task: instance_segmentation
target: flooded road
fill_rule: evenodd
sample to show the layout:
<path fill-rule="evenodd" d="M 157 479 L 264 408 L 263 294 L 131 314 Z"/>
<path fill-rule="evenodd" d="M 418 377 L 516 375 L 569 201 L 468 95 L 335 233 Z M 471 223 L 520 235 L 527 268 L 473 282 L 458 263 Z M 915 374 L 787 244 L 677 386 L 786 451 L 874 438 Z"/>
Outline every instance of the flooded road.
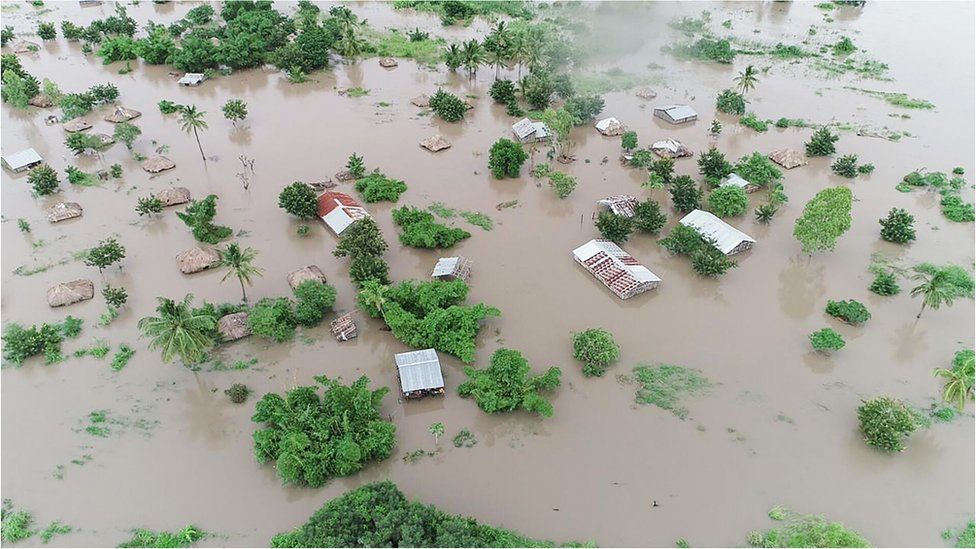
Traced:
<path fill-rule="evenodd" d="M 99 339 L 138 350 L 124 371 L 112 372 L 106 359 L 75 358 L 47 367 L 38 359 L 2 370 L 2 492 L 44 524 L 57 519 L 78 529 L 51 541 L 56 546 L 117 545 L 136 527 L 173 531 L 191 523 L 212 534 L 201 546 L 255 546 L 301 523 L 327 500 L 364 483 L 391 478 L 408 497 L 537 538 L 593 541 L 602 546 L 670 546 L 680 537 L 695 546 L 745 545 L 748 530 L 772 527 L 765 513 L 775 504 L 841 521 L 879 546 L 940 546 L 939 532 L 963 525 L 974 513 L 974 427 L 972 412 L 913 434 L 904 453 L 885 456 L 862 443 L 855 413 L 861 400 L 887 393 L 927 409 L 942 388 L 931 369 L 948 366 L 956 350 L 973 345 L 974 305 L 968 298 L 915 320 L 919 303 L 907 293 L 884 299 L 868 292 L 870 254 L 878 252 L 912 263 L 974 265 L 973 224 L 947 222 L 932 195 L 895 191 L 903 175 L 920 167 L 947 172 L 957 165 L 974 175 L 974 7 L 967 3 L 878 3 L 832 11 L 833 23 L 811 3 L 646 4 L 600 15 L 602 23 L 644 28 L 644 43 L 607 64 L 664 80 L 651 103 L 635 97 L 634 90 L 606 93 L 603 115 L 616 117 L 638 133 L 642 145 L 672 136 L 696 151 L 707 150 L 713 117 L 726 126 L 717 144 L 730 160 L 757 151 L 802 147 L 812 130 L 777 128 L 759 134 L 714 111 L 714 97 L 750 62 L 764 69 L 749 108 L 762 117 L 846 123 L 910 133 L 896 142 L 843 132 L 837 150 L 875 164 L 874 174 L 849 181 L 832 174 L 826 157 L 784 174 L 788 202 L 767 227 L 750 217 L 763 193 L 753 194 L 748 215 L 731 222 L 759 242 L 719 281 L 699 278 L 684 257 L 669 257 L 652 236 L 636 234 L 623 247 L 664 280 L 659 288 L 627 301 L 618 300 L 572 260 L 570 250 L 599 234 L 591 222 L 597 199 L 623 192 L 645 197 L 642 172 L 619 165 L 619 138 L 603 138 L 589 125 L 573 130 L 575 164 L 554 166 L 578 178 L 579 186 L 565 201 L 532 176 L 495 181 L 487 170 L 487 150 L 515 121 L 486 95 L 495 70 L 485 67 L 475 80 L 403 60 L 391 71 L 368 59 L 311 75 L 313 81 L 294 86 L 272 68 L 244 71 L 191 88 L 179 88 L 167 67 L 138 64 L 125 76 L 60 38 L 21 58 L 26 70 L 72 93 L 109 80 L 119 86 L 121 105 L 142 111 L 135 150 L 148 156 L 161 146 L 178 167 L 151 178 L 120 144 L 97 158 L 71 158 L 60 125 L 44 125 L 45 110 L 2 108 L 3 155 L 32 146 L 61 173 L 68 164 L 90 171 L 121 163 L 125 177 L 86 189 L 63 183 L 60 195 L 33 199 L 25 175 L 2 174 L 2 323 L 60 322 L 67 313 L 85 319 L 84 332 L 64 345 L 65 354 Z M 152 313 L 158 296 L 234 303 L 240 288 L 217 271 L 181 276 L 173 256 L 196 243 L 171 208 L 153 220 L 135 214 L 136 199 L 175 184 L 189 188 L 195 198 L 218 194 L 216 222 L 234 229 L 238 241 L 259 251 L 256 264 L 266 270 L 248 292 L 252 299 L 289 295 L 286 273 L 316 263 L 338 291 L 338 312 L 357 307 L 345 260 L 331 256 L 337 239 L 318 222 L 306 238 L 296 235 L 297 222 L 277 207 L 278 192 L 291 181 L 320 181 L 338 172 L 352 153 L 410 187 L 398 203 L 426 207 L 435 202 L 492 216 L 491 232 L 455 220 L 473 235 L 447 253 L 401 248 L 386 203 L 367 205 L 392 247 L 386 255 L 394 280 L 427 278 L 438 256 L 460 254 L 473 260 L 470 303 L 485 302 L 502 310 L 480 333 L 477 366 L 484 367 L 495 348 L 520 349 L 537 371 L 554 364 L 564 369 L 563 386 L 553 393 L 554 417 L 542 420 L 520 413 L 489 417 L 455 391 L 464 378 L 461 362 L 442 354 L 447 397 L 403 404 L 392 391 L 382 407 L 397 425 L 397 445 L 391 458 L 319 489 L 282 487 L 272 467 L 257 465 L 251 447 L 253 400 L 234 406 L 222 392 L 233 383 L 245 383 L 259 395 L 311 383 L 314 376 L 370 377 L 374 385 L 397 386 L 392 355 L 407 348 L 359 312 L 360 338 L 339 345 L 324 324 L 278 346 L 255 337 L 220 348 L 222 362 L 258 359 L 249 370 L 193 370 L 165 363 L 140 340 L 135 322 Z M 669 19 L 710 9 L 714 26 L 731 19 L 731 34 L 753 41 L 797 43 L 816 25 L 815 43 L 832 43 L 844 35 L 889 67 L 890 82 L 826 77 L 804 65 L 740 55 L 732 66 L 680 61 L 659 51 L 676 37 Z M 699 368 L 715 387 L 688 402 L 689 418 L 634 403 L 634 386 L 615 380 L 641 361 Z M 841 184 L 854 191 L 853 226 L 832 252 L 806 257 L 792 235 L 793 222 L 816 191 Z M 96 326 L 105 303 L 99 298 L 62 309 L 48 309 L 43 294 L 52 284 L 80 278 L 128 288 L 129 304 L 109 327 Z M 571 333 L 599 326 L 613 333 L 623 352 L 604 378 L 585 378 L 572 356 Z M 435 16 L 400 12 L 380 3 L 349 5 L 377 27 L 424 28 L 451 41 L 484 35 L 486 24 L 444 29 Z M 409 99 L 442 86 L 476 105 L 457 125 L 421 114 Z M 155 107 L 162 98 L 206 110 L 209 129 L 199 136 L 209 161 L 202 162 L 195 140 Z M 121 271 L 112 266 L 103 276 L 71 255 L 113 235 L 128 249 Z M 904 248 L 879 240 L 877 221 L 895 206 L 913 213 L 919 238 Z M 823 312 L 827 299 L 858 299 L 874 314 L 863 327 L 840 326 Z M 112 2 L 93 8 L 50 3 L 41 20 L 86 22 L 112 14 Z M 688 103 L 701 114 L 697 123 L 674 128 L 650 116 L 654 104 Z M 931 111 L 901 109 L 843 86 L 902 92 L 936 104 Z M 826 325 L 839 329 L 849 344 L 830 358 L 811 352 L 807 334 Z M 174 22 L 195 4 L 127 5 L 136 21 Z M 23 34 L 37 25 L 29 5 L 4 3 L 3 20 Z M 83 218 L 50 225 L 42 209 L 64 199 L 84 206 Z M 426 428 L 436 421 L 446 425 L 440 453 L 413 463 L 399 459 L 410 451 L 436 448 Z M 231 97 L 245 100 L 250 116 L 236 127 L 221 116 L 220 106 Z M 116 419 L 107 438 L 85 433 L 88 414 L 97 409 Z M 446 136 L 454 146 L 434 155 L 416 145 L 434 132 Z M 254 159 L 255 177 L 246 191 L 237 177 L 240 154 Z M 466 427 L 478 438 L 474 448 L 454 448 L 449 439 Z M 96 132 L 112 133 L 105 107 L 87 117 Z M 695 159 L 681 159 L 675 171 L 698 177 Z M 51 268 L 30 276 L 13 274 L 20 265 Z M 369 88 L 365 97 L 339 95 L 337 88 Z M 29 237 L 16 230 L 18 217 L 32 224 Z M 680 216 L 668 207 L 667 233 Z M 666 191 L 649 194 L 670 206 Z"/>

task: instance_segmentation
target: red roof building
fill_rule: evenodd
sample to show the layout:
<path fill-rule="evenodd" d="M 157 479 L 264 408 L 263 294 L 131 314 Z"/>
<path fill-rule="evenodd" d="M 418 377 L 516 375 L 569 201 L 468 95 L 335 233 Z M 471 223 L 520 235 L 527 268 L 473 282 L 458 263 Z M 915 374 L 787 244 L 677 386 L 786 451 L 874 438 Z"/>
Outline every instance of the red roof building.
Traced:
<path fill-rule="evenodd" d="M 354 198 L 344 193 L 331 191 L 327 191 L 318 197 L 318 215 L 330 228 L 337 236 L 341 235 L 354 221 L 370 216 L 367 212 Z"/>

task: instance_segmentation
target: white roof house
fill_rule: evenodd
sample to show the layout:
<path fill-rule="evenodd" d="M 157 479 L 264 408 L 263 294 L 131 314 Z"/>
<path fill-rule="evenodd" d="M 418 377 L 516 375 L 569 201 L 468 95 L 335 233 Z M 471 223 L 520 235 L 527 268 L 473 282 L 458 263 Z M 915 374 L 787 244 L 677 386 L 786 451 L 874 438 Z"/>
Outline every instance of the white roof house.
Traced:
<path fill-rule="evenodd" d="M 661 282 L 660 278 L 644 266 L 613 242 L 601 239 L 594 239 L 573 250 L 573 258 L 621 299 L 626 299 L 654 288 Z"/>
<path fill-rule="evenodd" d="M 729 175 L 721 180 L 720 186 L 736 186 L 741 188 L 747 192 L 752 192 L 759 189 L 759 185 L 751 183 L 735 173 L 730 173 Z"/>
<path fill-rule="evenodd" d="M 650 148 L 657 155 L 664 158 L 679 158 L 693 155 L 692 151 L 678 140 L 670 139 L 660 140 L 653 143 Z"/>
<path fill-rule="evenodd" d="M 471 261 L 461 256 L 454 257 L 440 258 L 437 262 L 434 268 L 431 276 L 436 279 L 443 280 L 452 280 L 457 279 L 466 280 L 470 274 Z"/>
<path fill-rule="evenodd" d="M 32 148 L 31 148 L 9 155 L 2 157 L 3 165 L 15 172 L 21 172 L 29 169 L 39 164 L 43 161 L 42 157 Z"/>
<path fill-rule="evenodd" d="M 726 223 L 711 213 L 701 210 L 695 210 L 682 218 L 678 223 L 695 229 L 704 236 L 713 240 L 717 248 L 728 256 L 751 248 L 756 241 L 751 237 Z"/>
<path fill-rule="evenodd" d="M 368 212 L 354 199 L 345 193 L 331 191 L 327 191 L 318 197 L 318 215 L 338 237 L 354 222 L 365 217 L 370 217 Z"/>
<path fill-rule="evenodd" d="M 668 106 L 655 107 L 653 112 L 654 116 L 662 119 L 672 124 L 676 124 L 694 121 L 698 119 L 698 114 L 694 109 L 687 105 L 666 105 Z"/>
<path fill-rule="evenodd" d="M 518 141 L 522 143 L 529 143 L 547 140 L 551 137 L 551 132 L 547 125 L 539 121 L 533 121 L 527 118 L 523 118 L 516 123 L 512 125 L 512 131 Z"/>
<path fill-rule="evenodd" d="M 615 214 L 631 218 L 635 216 L 635 209 L 638 204 L 637 198 L 631 195 L 615 195 L 597 201 L 597 203 L 608 207 Z"/>
<path fill-rule="evenodd" d="M 183 86 L 199 86 L 205 79 L 205 75 L 201 73 L 187 73 L 177 82 Z"/>
<path fill-rule="evenodd" d="M 622 134 L 626 131 L 626 127 L 617 119 L 614 117 L 610 117 L 598 121 L 594 126 L 603 136 L 617 136 Z"/>
<path fill-rule="evenodd" d="M 438 357 L 434 349 L 425 349 L 395 354 L 394 358 L 398 371 L 402 395 L 407 398 L 417 398 L 433 394 L 444 394 L 444 382 Z"/>

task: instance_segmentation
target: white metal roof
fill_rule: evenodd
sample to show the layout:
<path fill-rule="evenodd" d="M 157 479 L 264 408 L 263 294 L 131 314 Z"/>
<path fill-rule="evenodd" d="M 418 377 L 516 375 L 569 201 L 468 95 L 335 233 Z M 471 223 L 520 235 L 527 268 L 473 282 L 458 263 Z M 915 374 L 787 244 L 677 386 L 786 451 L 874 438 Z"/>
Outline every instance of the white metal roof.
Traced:
<path fill-rule="evenodd" d="M 733 185 L 745 189 L 752 184 L 737 174 L 732 172 L 728 177 L 722 179 L 720 186 L 724 186 Z"/>
<path fill-rule="evenodd" d="M 460 257 L 449 257 L 447 258 L 440 258 L 435 265 L 432 275 L 434 277 L 452 275 L 460 260 Z"/>
<path fill-rule="evenodd" d="M 396 354 L 394 358 L 399 374 L 402 392 L 407 393 L 420 390 L 443 388 L 444 383 L 438 358 L 435 349 L 425 349 Z"/>
<path fill-rule="evenodd" d="M 609 207 L 614 214 L 621 215 L 627 217 L 633 217 L 635 214 L 635 209 L 639 201 L 633 195 L 616 195 L 598 200 L 597 203 Z"/>
<path fill-rule="evenodd" d="M 550 133 L 548 128 L 543 122 L 537 121 L 533 121 L 527 118 L 524 118 L 512 125 L 512 131 L 520 141 L 534 135 L 538 138 L 544 138 L 549 137 Z"/>
<path fill-rule="evenodd" d="M 201 83 L 205 79 L 205 75 L 201 73 L 186 73 L 179 81 L 180 84 L 193 83 Z"/>
<path fill-rule="evenodd" d="M 621 125 L 620 121 L 614 117 L 609 117 L 599 121 L 595 124 L 595 128 L 601 131 L 606 131 L 610 128 L 615 125 Z"/>
<path fill-rule="evenodd" d="M 673 154 L 678 154 L 679 150 L 686 147 L 680 142 L 669 138 L 669 139 L 657 141 L 652 144 L 651 149 L 654 150 L 664 150 L 669 151 Z"/>
<path fill-rule="evenodd" d="M 658 111 L 662 111 L 668 114 L 669 117 L 674 120 L 679 121 L 687 120 L 693 118 L 697 118 L 698 114 L 694 109 L 687 105 L 666 105 L 668 106 L 657 107 L 653 110 Z"/>
<path fill-rule="evenodd" d="M 11 170 L 18 171 L 32 165 L 43 161 L 42 157 L 32 148 L 28 148 L 28 149 L 3 157 L 3 160 Z"/>
<path fill-rule="evenodd" d="M 663 280 L 644 266 L 640 264 L 629 254 L 612 241 L 599 239 L 594 239 L 573 250 L 573 255 L 582 263 L 603 251 L 618 267 L 626 271 L 636 280 L 640 282 L 659 282 Z"/>
<path fill-rule="evenodd" d="M 711 213 L 701 210 L 695 210 L 682 218 L 679 222 L 683 225 L 695 228 L 703 235 L 714 240 L 717 248 L 727 254 L 743 242 L 756 242 L 753 238 L 726 223 Z"/>

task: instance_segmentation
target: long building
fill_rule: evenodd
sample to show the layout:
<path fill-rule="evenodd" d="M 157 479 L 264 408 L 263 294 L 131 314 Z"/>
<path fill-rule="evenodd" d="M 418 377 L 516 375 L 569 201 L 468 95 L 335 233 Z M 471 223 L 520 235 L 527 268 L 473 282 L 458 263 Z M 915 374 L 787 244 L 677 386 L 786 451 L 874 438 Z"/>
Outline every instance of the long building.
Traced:
<path fill-rule="evenodd" d="M 573 258 L 621 299 L 626 299 L 657 287 L 662 280 L 612 241 L 600 239 L 594 239 L 573 250 Z"/>

